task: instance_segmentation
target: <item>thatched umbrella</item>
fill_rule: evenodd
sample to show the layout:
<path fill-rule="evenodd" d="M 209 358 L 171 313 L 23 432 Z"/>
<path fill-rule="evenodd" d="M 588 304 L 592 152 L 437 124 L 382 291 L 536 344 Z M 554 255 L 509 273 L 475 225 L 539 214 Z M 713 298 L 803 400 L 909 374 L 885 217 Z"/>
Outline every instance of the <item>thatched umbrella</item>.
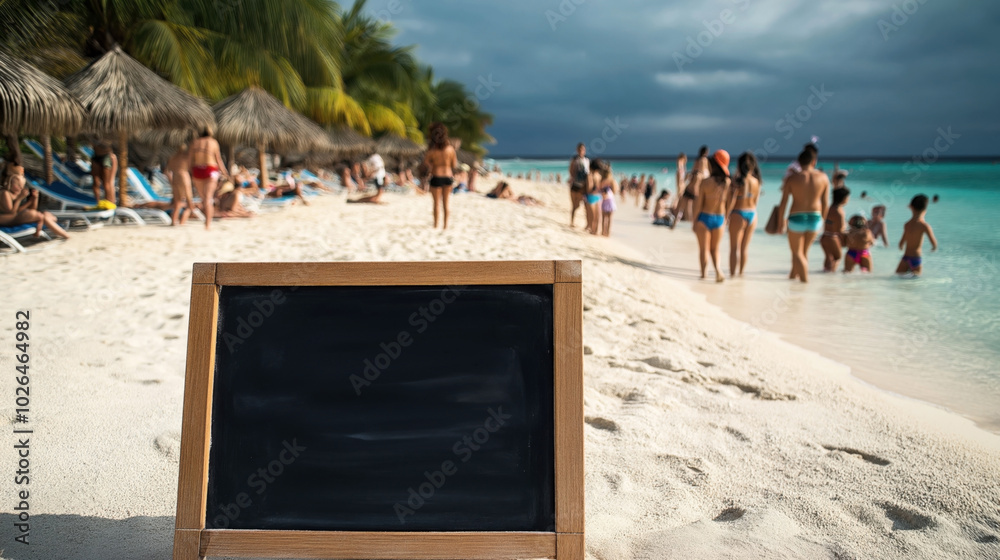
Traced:
<path fill-rule="evenodd" d="M 112 50 L 83 69 L 65 80 L 66 85 L 90 113 L 89 126 L 91 132 L 114 136 L 119 141 L 119 188 L 121 205 L 127 205 L 126 191 L 128 162 L 128 138 L 132 134 L 151 129 L 199 128 L 212 125 L 214 121 L 212 111 L 205 102 L 165 80 L 115 46 Z"/>
<path fill-rule="evenodd" d="M 375 150 L 383 156 L 389 156 L 404 159 L 415 157 L 423 152 L 425 148 L 406 138 L 393 134 L 384 134 L 376 143 Z"/>
<path fill-rule="evenodd" d="M 334 153 L 341 159 L 349 159 L 360 156 L 366 155 L 375 149 L 375 142 L 370 138 L 349 127 L 340 127 L 334 129 L 330 133 Z"/>
<path fill-rule="evenodd" d="M 258 87 L 251 87 L 218 103 L 213 108 L 218 125 L 217 137 L 221 143 L 231 146 L 253 146 L 258 150 L 262 187 L 267 179 L 266 149 L 270 148 L 281 151 L 328 151 L 333 149 L 329 135 L 319 126 L 307 118 L 290 110 L 277 99 Z"/>
<path fill-rule="evenodd" d="M 77 133 L 84 123 L 86 116 L 85 110 L 78 100 L 57 81 L 29 64 L 0 52 L 0 132 L 5 137 L 9 150 L 19 164 L 21 159 L 18 136 L 22 133 L 42 136 L 45 152 L 46 182 L 52 183 L 52 159 L 50 135 L 57 132 L 71 135 Z"/>

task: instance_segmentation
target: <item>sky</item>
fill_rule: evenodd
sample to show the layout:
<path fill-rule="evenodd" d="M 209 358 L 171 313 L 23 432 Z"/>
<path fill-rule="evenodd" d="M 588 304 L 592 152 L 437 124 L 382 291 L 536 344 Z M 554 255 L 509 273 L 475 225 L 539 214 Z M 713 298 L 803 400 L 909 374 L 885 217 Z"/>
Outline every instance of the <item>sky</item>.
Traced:
<path fill-rule="evenodd" d="M 591 155 L 664 155 L 695 151 L 702 144 L 735 152 L 754 149 L 759 154 L 792 155 L 815 135 L 823 154 L 847 156 L 959 156 L 1000 154 L 1000 2 L 955 0 L 582 0 L 368 0 L 367 11 L 398 28 L 397 45 L 415 45 L 418 59 L 433 66 L 436 77 L 459 80 L 475 91 L 483 110 L 493 114 L 491 156 L 569 155 L 579 141 L 587 144 Z"/>

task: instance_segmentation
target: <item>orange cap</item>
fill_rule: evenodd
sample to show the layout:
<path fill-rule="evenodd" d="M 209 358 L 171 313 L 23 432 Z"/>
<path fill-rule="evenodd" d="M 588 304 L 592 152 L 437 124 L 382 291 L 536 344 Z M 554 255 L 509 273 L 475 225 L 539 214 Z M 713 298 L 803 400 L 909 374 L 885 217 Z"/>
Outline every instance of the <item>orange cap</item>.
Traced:
<path fill-rule="evenodd" d="M 718 150 L 714 153 L 713 158 L 723 169 L 726 173 L 726 175 L 729 175 L 729 171 L 730 157 L 729 153 L 724 150 Z"/>

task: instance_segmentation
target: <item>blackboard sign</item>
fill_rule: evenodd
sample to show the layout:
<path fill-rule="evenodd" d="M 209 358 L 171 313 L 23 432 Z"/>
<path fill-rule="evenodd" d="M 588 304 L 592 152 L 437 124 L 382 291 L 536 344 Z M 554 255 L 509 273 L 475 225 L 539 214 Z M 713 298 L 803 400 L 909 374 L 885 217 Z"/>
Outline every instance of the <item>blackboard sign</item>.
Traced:
<path fill-rule="evenodd" d="M 194 265 L 174 560 L 219 556 L 314 558 L 583 558 L 582 367 L 580 263 L 571 261 L 452 263 L 286 263 Z"/>

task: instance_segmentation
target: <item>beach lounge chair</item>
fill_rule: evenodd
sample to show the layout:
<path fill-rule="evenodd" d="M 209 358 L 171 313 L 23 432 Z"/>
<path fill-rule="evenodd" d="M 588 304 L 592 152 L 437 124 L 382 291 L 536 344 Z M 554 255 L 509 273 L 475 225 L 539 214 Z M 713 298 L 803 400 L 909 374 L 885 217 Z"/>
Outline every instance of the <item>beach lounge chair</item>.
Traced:
<path fill-rule="evenodd" d="M 10 247 L 13 251 L 2 252 L 2 254 L 13 253 L 23 253 L 36 251 L 38 249 L 27 249 L 16 240 L 18 239 L 33 236 L 36 229 L 36 224 L 25 224 L 23 225 L 0 227 L 0 242 Z M 51 239 L 43 229 L 42 238 L 47 239 Z"/>
<path fill-rule="evenodd" d="M 138 225 L 146 225 L 140 216 L 130 209 L 126 208 L 121 208 L 114 210 L 86 210 L 94 206 L 93 199 L 85 196 L 59 181 L 46 186 L 42 180 L 28 176 L 28 181 L 31 186 L 60 204 L 61 210 L 51 211 L 58 219 L 72 223 L 82 223 L 88 228 L 99 227 L 99 226 L 117 219 L 122 222 L 128 219 Z"/>

